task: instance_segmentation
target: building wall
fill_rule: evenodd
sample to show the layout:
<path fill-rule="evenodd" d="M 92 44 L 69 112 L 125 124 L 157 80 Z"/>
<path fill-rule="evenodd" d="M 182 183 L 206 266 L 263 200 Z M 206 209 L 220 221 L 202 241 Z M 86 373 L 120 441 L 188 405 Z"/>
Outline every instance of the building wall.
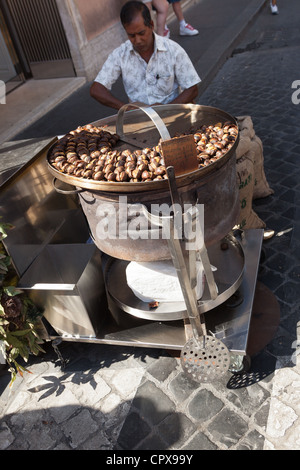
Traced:
<path fill-rule="evenodd" d="M 76 74 L 78 76 L 85 76 L 88 81 L 92 81 L 95 77 L 106 58 L 111 51 L 125 40 L 126 36 L 119 20 L 119 13 L 122 6 L 127 0 L 56 0 L 68 40 Z"/>
<path fill-rule="evenodd" d="M 126 0 L 122 2 L 118 0 L 112 0 L 108 1 L 102 0 L 89 0 L 88 2 L 85 0 L 75 0 L 79 14 L 80 14 L 85 33 L 88 41 L 95 39 L 98 36 L 104 33 L 118 23 L 119 19 L 119 12 L 122 5 Z"/>

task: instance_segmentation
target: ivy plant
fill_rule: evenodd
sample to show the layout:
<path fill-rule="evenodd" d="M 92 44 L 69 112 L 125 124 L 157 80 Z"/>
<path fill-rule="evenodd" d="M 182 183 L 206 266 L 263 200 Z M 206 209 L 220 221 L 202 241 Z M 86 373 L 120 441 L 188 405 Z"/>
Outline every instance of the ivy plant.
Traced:
<path fill-rule="evenodd" d="M 4 223 L 0 222 L 0 337 L 1 351 L 9 367 L 9 371 L 11 375 L 11 386 L 18 374 L 22 376 L 24 372 L 31 372 L 18 362 L 20 356 L 27 363 L 30 354 L 37 355 L 44 351 L 41 346 L 41 340 L 38 334 L 38 326 L 43 313 L 41 309 L 37 308 L 34 304 L 23 291 L 17 288 L 18 279 L 12 264 L 11 259 L 6 252 L 3 242 L 12 226 Z"/>

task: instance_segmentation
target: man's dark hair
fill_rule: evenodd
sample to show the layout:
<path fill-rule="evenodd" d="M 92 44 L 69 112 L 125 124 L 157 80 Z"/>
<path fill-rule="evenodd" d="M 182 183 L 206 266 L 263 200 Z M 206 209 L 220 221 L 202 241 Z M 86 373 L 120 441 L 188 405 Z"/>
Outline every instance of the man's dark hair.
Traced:
<path fill-rule="evenodd" d="M 123 26 L 131 23 L 138 13 L 141 13 L 143 17 L 145 26 L 150 27 L 152 26 L 152 22 L 151 15 L 149 9 L 145 4 L 140 1 L 129 1 L 123 6 L 121 10 L 120 15 L 121 22 Z"/>

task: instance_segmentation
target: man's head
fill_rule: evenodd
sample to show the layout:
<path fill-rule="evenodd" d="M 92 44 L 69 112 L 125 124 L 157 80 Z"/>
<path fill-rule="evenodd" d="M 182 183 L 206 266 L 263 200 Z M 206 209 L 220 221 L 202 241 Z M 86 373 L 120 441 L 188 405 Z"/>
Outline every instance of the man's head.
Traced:
<path fill-rule="evenodd" d="M 120 13 L 120 17 L 123 27 L 131 23 L 136 15 L 142 15 L 144 21 L 144 25 L 151 28 L 153 25 L 149 8 L 145 4 L 140 1 L 128 1 L 122 8 Z"/>
<path fill-rule="evenodd" d="M 139 1 L 129 1 L 122 7 L 120 15 L 121 22 L 126 32 L 129 39 L 138 53 L 142 53 L 152 48 L 153 48 L 153 34 L 154 26 L 149 9 L 145 4 Z"/>

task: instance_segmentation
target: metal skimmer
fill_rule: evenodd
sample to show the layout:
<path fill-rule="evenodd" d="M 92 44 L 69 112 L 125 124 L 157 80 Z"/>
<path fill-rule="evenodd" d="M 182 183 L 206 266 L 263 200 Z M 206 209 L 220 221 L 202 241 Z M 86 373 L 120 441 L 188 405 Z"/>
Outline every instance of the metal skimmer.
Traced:
<path fill-rule="evenodd" d="M 181 352 L 181 365 L 185 373 L 193 380 L 199 382 L 205 382 L 212 381 L 219 378 L 228 371 L 230 363 L 230 353 L 226 346 L 218 339 L 212 336 L 203 336 L 197 339 L 192 338 L 185 344 Z"/>
<path fill-rule="evenodd" d="M 173 218 L 170 222 L 170 232 L 171 236 L 168 240 L 169 246 L 180 283 L 185 301 L 187 310 L 187 316 L 186 321 L 190 323 L 191 328 L 190 335 L 181 352 L 181 364 L 184 371 L 194 380 L 200 382 L 211 381 L 219 378 L 228 371 L 230 363 L 230 356 L 229 351 L 225 345 L 219 340 L 213 336 L 206 335 L 206 327 L 204 317 L 201 322 L 195 291 L 191 286 L 191 279 L 187 269 L 180 241 L 178 234 L 174 236 L 176 229 Z M 204 242 L 204 237 L 202 237 L 202 246 L 198 247 L 212 299 L 218 296 L 215 284 L 214 278 Z M 167 168 L 168 179 L 173 205 L 178 204 L 182 206 L 176 185 L 174 169 L 172 166 Z"/>

